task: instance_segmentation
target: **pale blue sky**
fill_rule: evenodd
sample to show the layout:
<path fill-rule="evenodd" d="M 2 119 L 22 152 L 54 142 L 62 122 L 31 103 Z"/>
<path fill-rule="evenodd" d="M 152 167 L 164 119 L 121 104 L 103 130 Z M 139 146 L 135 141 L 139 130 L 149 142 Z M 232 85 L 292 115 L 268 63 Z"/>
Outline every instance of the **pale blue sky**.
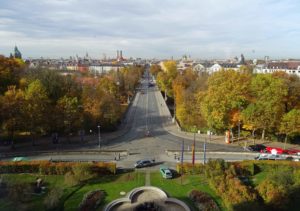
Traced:
<path fill-rule="evenodd" d="M 173 55 L 176 59 L 184 54 L 190 55 L 194 58 L 230 58 L 244 54 L 246 58 L 263 58 L 266 54 L 272 58 L 300 58 L 300 0 L 294 0 L 176 0 L 0 0 L 0 54 L 9 55 L 16 43 L 24 57 L 38 57 L 42 56 L 55 58 L 73 56 L 77 54 L 83 56 L 87 51 L 93 58 L 101 58 L 104 52 L 107 56 L 114 56 L 117 49 L 122 49 L 125 57 L 169 58 Z"/>

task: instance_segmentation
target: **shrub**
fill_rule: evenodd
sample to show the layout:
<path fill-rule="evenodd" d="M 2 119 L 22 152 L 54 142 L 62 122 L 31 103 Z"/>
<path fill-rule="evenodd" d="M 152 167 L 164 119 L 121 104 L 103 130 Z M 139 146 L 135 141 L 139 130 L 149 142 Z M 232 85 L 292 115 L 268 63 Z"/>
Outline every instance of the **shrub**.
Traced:
<path fill-rule="evenodd" d="M 194 202 L 196 206 L 199 210 L 208 211 L 218 211 L 219 209 L 217 205 L 211 197 L 206 193 L 196 190 L 192 190 L 189 195 L 189 198 Z"/>
<path fill-rule="evenodd" d="M 214 177 L 216 176 L 223 175 L 225 170 L 226 169 L 228 168 L 228 164 L 222 159 L 218 159 L 212 160 L 214 159 L 209 159 L 209 160 L 205 167 L 205 173 L 208 178 Z"/>
<path fill-rule="evenodd" d="M 75 177 L 74 173 L 70 171 L 71 172 L 67 172 L 64 176 L 64 182 L 66 185 L 71 187 L 79 184 L 80 181 Z"/>
<path fill-rule="evenodd" d="M 272 207 L 275 209 L 279 210 L 283 209 L 287 206 L 288 202 L 288 196 L 287 189 L 281 185 L 278 185 L 273 182 L 273 181 L 267 179 L 260 183 L 257 188 L 258 192 L 260 195 L 264 200 L 267 205 Z"/>
<path fill-rule="evenodd" d="M 82 211 L 86 211 L 95 210 L 100 204 L 104 198 L 105 195 L 103 191 L 99 190 L 94 190 L 89 192 L 84 195 L 83 199 L 79 205 L 79 210 Z"/>
<path fill-rule="evenodd" d="M 63 190 L 59 188 L 56 187 L 56 188 L 51 189 L 47 196 L 45 197 L 44 201 L 44 205 L 46 210 L 60 210 L 61 206 L 62 206 L 61 199 L 63 195 Z"/>
<path fill-rule="evenodd" d="M 61 175 L 63 175 L 72 170 L 72 165 L 74 165 L 74 163 L 66 162 L 62 163 L 64 162 L 59 162 L 61 163 L 55 163 L 55 168 L 56 174 Z"/>
<path fill-rule="evenodd" d="M 94 177 L 96 175 L 92 172 L 91 165 L 84 163 L 80 163 L 72 166 L 72 171 L 74 175 L 75 179 L 82 182 L 90 179 Z"/>
<path fill-rule="evenodd" d="M 209 184 L 223 200 L 224 204 L 228 210 L 233 210 L 235 206 L 245 203 L 250 204 L 253 206 L 257 205 L 256 201 L 258 197 L 254 190 L 250 187 L 243 184 L 237 177 L 236 170 L 234 165 L 229 165 L 220 160 L 216 160 L 214 161 L 210 161 L 210 165 L 208 165 L 206 169 L 206 173 L 209 179 Z"/>
<path fill-rule="evenodd" d="M 177 164 L 176 168 L 178 173 L 184 172 L 182 173 L 187 174 L 199 174 L 204 172 L 204 165 L 200 163 L 195 163 L 194 165 L 191 163 L 183 163 L 183 165 L 180 164 L 182 163 L 177 163 Z"/>
<path fill-rule="evenodd" d="M 33 194 L 33 189 L 30 184 L 26 183 L 16 183 L 14 184 L 10 184 L 8 188 L 8 197 L 13 203 L 17 204 L 21 202 L 26 202 L 30 200 L 31 196 L 32 192 Z"/>

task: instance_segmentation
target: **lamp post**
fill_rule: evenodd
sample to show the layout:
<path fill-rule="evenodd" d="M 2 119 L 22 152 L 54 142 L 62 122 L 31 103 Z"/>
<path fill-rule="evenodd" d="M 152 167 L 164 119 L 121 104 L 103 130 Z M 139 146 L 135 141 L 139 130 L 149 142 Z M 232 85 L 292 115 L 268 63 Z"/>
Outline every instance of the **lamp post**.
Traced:
<path fill-rule="evenodd" d="M 238 122 L 238 142 L 239 144 L 240 136 L 240 119 Z"/>
<path fill-rule="evenodd" d="M 176 100 L 175 91 L 174 94 L 174 109 L 173 122 L 174 124 L 176 121 Z"/>
<path fill-rule="evenodd" d="M 101 142 L 100 129 L 100 125 L 96 126 L 98 127 L 98 148 L 101 149 Z"/>
<path fill-rule="evenodd" d="M 195 138 L 196 134 L 196 126 L 194 126 L 194 137 L 192 151 L 192 163 L 193 167 L 195 163 L 195 142 L 196 136 Z"/>

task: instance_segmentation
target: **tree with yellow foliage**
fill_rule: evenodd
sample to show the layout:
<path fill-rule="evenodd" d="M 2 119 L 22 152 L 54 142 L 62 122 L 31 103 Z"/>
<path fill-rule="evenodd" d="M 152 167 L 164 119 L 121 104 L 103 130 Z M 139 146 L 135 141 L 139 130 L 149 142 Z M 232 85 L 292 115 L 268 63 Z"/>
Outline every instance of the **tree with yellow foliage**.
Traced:
<path fill-rule="evenodd" d="M 236 126 L 238 122 L 235 117 L 237 112 L 248 103 L 249 97 L 249 85 L 251 80 L 251 76 L 247 73 L 243 73 L 232 70 L 222 70 L 215 73 L 208 79 L 208 89 L 204 98 L 202 106 L 202 110 L 206 118 L 209 128 L 212 128 L 221 131 L 232 128 Z"/>

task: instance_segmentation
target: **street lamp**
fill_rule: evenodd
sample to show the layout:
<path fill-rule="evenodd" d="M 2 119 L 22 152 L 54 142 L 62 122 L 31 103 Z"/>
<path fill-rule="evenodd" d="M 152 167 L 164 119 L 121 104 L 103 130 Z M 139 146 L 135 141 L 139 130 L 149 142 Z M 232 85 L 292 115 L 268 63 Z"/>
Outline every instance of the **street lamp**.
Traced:
<path fill-rule="evenodd" d="M 174 109 L 173 122 L 174 124 L 176 121 L 176 100 L 175 91 L 174 94 Z"/>
<path fill-rule="evenodd" d="M 101 142 L 100 129 L 100 125 L 96 126 L 98 127 L 98 146 L 100 150 L 101 148 Z"/>
<path fill-rule="evenodd" d="M 194 126 L 194 138 L 193 142 L 192 155 L 192 163 L 193 167 L 195 163 L 195 142 L 196 136 L 195 138 L 196 134 L 196 126 Z"/>

